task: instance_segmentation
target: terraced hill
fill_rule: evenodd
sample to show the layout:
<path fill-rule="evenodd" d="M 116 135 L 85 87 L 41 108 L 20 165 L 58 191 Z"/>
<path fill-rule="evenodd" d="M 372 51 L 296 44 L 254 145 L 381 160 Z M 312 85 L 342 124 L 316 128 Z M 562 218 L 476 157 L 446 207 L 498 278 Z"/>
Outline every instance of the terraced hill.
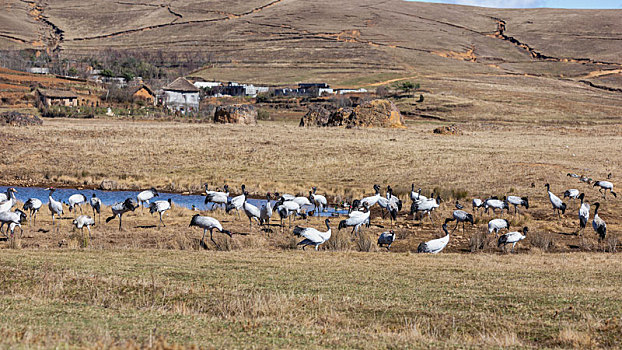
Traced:
<path fill-rule="evenodd" d="M 119 49 L 161 50 L 166 52 L 210 52 L 211 64 L 195 74 L 206 78 L 270 84 L 293 83 L 303 81 L 325 81 L 338 86 L 372 86 L 413 76 L 430 88 L 448 92 L 463 91 L 450 101 L 458 104 L 472 92 L 485 89 L 491 100 L 507 99 L 508 95 L 527 94 L 534 98 L 529 105 L 539 105 L 534 93 L 555 94 L 546 101 L 554 101 L 560 92 L 579 97 L 596 106 L 622 104 L 622 10 L 558 10 L 554 9 L 508 10 L 388 0 L 306 1 L 302 0 L 170 1 L 146 0 L 142 2 L 118 1 L 94 2 L 89 0 L 31 1 L 1 0 L 6 11 L 0 14 L 0 46 L 15 48 L 44 46 L 68 55 L 89 55 L 108 48 Z M 603 116 L 620 114 L 617 110 L 603 111 Z"/>

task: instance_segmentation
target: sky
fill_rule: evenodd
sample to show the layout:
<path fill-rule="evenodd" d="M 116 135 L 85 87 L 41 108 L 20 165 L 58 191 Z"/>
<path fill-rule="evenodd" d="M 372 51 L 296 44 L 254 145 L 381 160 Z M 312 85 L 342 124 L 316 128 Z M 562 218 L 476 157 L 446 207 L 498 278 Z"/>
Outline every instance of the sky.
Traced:
<path fill-rule="evenodd" d="M 410 0 L 413 1 L 420 1 L 442 3 L 456 4 L 478 6 L 504 8 L 538 8 L 542 7 L 555 8 L 578 9 L 622 9 L 622 0 L 601 0 L 597 1 L 575 0 Z"/>

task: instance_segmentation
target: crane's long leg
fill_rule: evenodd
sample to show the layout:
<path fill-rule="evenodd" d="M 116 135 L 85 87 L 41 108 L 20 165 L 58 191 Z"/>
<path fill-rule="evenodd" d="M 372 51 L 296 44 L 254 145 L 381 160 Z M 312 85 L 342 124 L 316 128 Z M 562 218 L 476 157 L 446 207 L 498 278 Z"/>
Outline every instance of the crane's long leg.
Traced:
<path fill-rule="evenodd" d="M 163 212 L 161 212 L 159 214 L 160 218 L 160 222 L 165 228 L 166 226 L 163 222 L 162 218 Z"/>
<path fill-rule="evenodd" d="M 89 239 L 92 239 L 91 230 L 90 231 L 90 226 L 87 226 L 87 229 L 89 233 Z"/>
<path fill-rule="evenodd" d="M 119 231 L 123 230 L 122 229 L 122 216 L 123 215 L 119 214 Z"/>

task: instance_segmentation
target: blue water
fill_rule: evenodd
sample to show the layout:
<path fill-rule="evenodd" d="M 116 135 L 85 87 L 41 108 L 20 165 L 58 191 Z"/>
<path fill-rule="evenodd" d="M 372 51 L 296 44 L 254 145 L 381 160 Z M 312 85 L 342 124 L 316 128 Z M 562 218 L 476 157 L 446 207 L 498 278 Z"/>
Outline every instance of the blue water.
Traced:
<path fill-rule="evenodd" d="M 57 188 L 53 194 L 53 198 L 66 204 L 69 197 L 74 194 L 80 193 L 86 196 L 88 201 L 94 192 L 104 205 L 109 206 L 122 201 L 129 197 L 134 198 L 142 191 L 107 191 L 86 189 L 82 190 L 67 188 Z M 172 193 L 166 193 L 160 192 L 159 196 L 151 200 L 168 200 L 170 197 L 174 205 L 180 206 L 192 209 L 193 205 L 200 210 L 210 210 L 213 203 L 204 204 L 205 196 L 199 195 L 187 195 Z M 37 198 L 47 205 L 49 193 L 45 188 L 37 187 L 14 187 L 16 190 L 15 196 L 19 201 L 24 202 L 30 198 Z M 347 211 L 336 211 L 335 208 L 330 207 L 324 212 L 320 213 L 320 216 L 334 216 L 347 213 Z M 266 199 L 259 199 L 249 198 L 248 202 L 260 208 L 266 201 Z M 8 186 L 0 187 L 0 193 L 6 193 Z M 314 209 L 313 206 L 304 209 L 309 211 Z M 276 201 L 270 201 L 273 205 Z"/>

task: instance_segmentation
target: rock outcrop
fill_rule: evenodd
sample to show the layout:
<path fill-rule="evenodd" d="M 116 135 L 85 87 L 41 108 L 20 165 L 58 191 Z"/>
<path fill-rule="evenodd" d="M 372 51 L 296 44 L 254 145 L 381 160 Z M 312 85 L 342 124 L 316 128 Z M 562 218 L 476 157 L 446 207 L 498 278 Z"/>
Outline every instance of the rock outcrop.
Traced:
<path fill-rule="evenodd" d="M 252 105 L 229 105 L 225 106 L 217 106 L 214 115 L 214 122 L 219 123 L 229 123 L 240 124 L 253 125 L 257 123 L 257 112 Z"/>
<path fill-rule="evenodd" d="M 0 125 L 22 126 L 35 125 L 42 125 L 42 120 L 38 117 L 34 115 L 20 113 L 18 112 L 5 112 L 0 114 Z"/>
<path fill-rule="evenodd" d="M 383 99 L 379 99 L 366 102 L 353 108 L 337 108 L 330 105 L 313 105 L 309 107 L 309 110 L 301 120 L 300 126 L 333 126 L 358 127 L 404 127 L 404 121 L 402 116 L 398 109 L 393 102 Z"/>

